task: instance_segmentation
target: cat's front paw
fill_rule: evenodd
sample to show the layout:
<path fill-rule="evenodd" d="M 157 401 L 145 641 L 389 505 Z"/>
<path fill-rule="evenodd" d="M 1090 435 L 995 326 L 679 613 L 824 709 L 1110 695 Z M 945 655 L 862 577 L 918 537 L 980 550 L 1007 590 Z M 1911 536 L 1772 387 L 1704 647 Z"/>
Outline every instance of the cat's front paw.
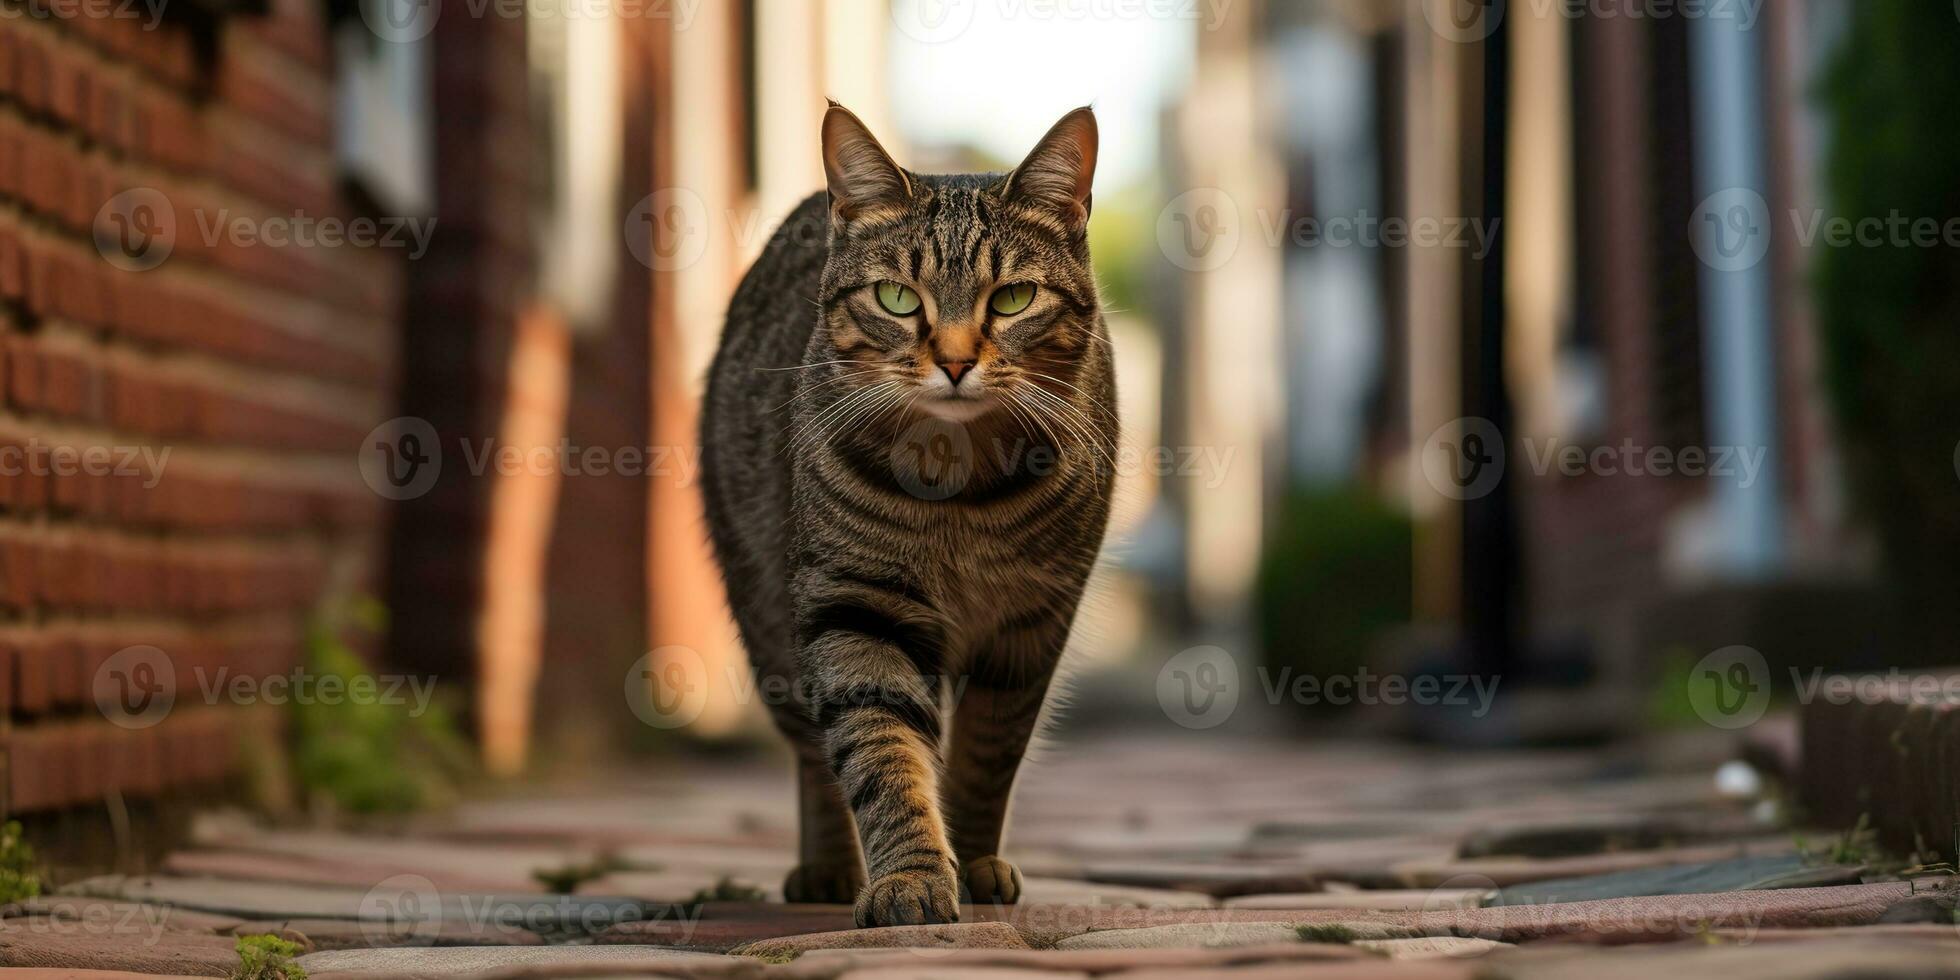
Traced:
<path fill-rule="evenodd" d="M 856 925 L 861 927 L 959 922 L 959 899 L 956 881 L 948 871 L 904 871 L 887 874 L 873 881 L 859 897 L 855 912 Z"/>
<path fill-rule="evenodd" d="M 856 901 L 864 885 L 864 872 L 859 864 L 853 862 L 849 864 L 808 863 L 797 866 L 786 878 L 783 887 L 785 901 L 791 903 L 851 904 Z"/>
<path fill-rule="evenodd" d="M 976 904 L 1015 904 L 1021 899 L 1023 881 L 1018 868 L 998 856 L 991 855 L 967 861 L 961 868 L 963 900 Z"/>

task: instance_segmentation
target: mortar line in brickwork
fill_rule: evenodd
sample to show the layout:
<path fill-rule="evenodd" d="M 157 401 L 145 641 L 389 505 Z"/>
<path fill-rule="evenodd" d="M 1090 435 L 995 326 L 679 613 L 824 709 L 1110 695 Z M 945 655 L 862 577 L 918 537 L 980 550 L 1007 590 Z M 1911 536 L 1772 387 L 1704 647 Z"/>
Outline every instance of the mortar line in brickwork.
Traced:
<path fill-rule="evenodd" d="M 144 369 L 158 372 L 178 382 L 262 402 L 270 410 L 316 413 L 324 406 L 330 413 L 318 415 L 321 418 L 356 426 L 372 423 L 387 408 L 387 395 L 374 385 L 360 386 L 276 368 L 248 367 L 205 352 L 172 349 L 167 347 L 149 348 L 82 322 L 62 318 L 42 318 L 40 337 L 52 339 L 63 354 L 94 350 L 99 370 L 116 358 L 136 359 Z M 296 388 L 301 397 L 259 397 L 271 390 L 282 396 L 292 395 Z"/>
<path fill-rule="evenodd" d="M 70 129 L 42 126 L 28 121 L 14 108 L 0 105 L 0 128 L 16 120 L 22 132 L 33 132 L 65 142 L 79 159 L 92 158 L 112 164 L 117 170 L 116 188 L 155 186 L 174 190 L 173 201 L 188 199 L 199 206 L 191 215 L 176 222 L 179 234 L 206 235 L 220 215 L 210 213 L 213 203 L 228 218 L 233 215 L 261 220 L 304 213 L 316 218 L 338 215 L 341 209 L 331 208 L 312 216 L 303 205 L 283 206 L 261 200 L 233 184 L 223 183 L 204 173 L 182 174 L 132 160 L 106 147 L 91 144 Z M 295 304 L 319 308 L 337 320 L 385 322 L 385 318 L 355 305 L 324 302 L 271 276 L 258 277 L 198 259 L 178 268 L 215 277 L 228 288 L 270 294 L 274 298 L 256 298 L 267 306 L 289 307 Z M 17 218 L 23 230 L 42 232 L 73 247 L 86 249 L 86 230 L 70 226 L 63 215 L 42 210 L 31 201 L 21 197 Z M 303 249 L 289 254 L 315 256 L 352 255 L 364 261 L 376 261 L 367 250 L 350 246 L 331 250 Z M 310 338 L 330 343 L 345 330 L 322 331 Z M 347 349 L 372 355 L 372 351 L 351 347 Z M 339 203 L 330 190 L 324 196 Z M 171 175 L 158 180 L 160 172 Z"/>

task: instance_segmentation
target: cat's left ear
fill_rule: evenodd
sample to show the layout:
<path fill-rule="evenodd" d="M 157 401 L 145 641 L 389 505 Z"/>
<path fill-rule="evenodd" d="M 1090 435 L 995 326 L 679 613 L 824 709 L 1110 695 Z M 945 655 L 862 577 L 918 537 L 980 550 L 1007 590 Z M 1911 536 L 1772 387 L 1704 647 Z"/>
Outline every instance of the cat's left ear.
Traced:
<path fill-rule="evenodd" d="M 1080 230 L 1087 222 L 1091 208 L 1091 190 L 1098 149 L 1098 128 L 1092 109 L 1086 105 L 1068 113 L 1055 124 L 1007 179 L 1004 196 L 1050 210 L 1071 230 Z"/>

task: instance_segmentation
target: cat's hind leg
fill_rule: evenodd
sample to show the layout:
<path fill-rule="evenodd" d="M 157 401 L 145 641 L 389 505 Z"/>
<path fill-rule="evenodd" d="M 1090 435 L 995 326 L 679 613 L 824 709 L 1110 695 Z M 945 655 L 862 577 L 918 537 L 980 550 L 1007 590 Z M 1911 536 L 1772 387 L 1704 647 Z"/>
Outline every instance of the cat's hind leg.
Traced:
<path fill-rule="evenodd" d="M 783 887 L 785 900 L 794 903 L 821 903 L 854 904 L 865 883 L 865 871 L 852 818 L 820 747 L 798 744 L 799 864 L 788 876 Z"/>

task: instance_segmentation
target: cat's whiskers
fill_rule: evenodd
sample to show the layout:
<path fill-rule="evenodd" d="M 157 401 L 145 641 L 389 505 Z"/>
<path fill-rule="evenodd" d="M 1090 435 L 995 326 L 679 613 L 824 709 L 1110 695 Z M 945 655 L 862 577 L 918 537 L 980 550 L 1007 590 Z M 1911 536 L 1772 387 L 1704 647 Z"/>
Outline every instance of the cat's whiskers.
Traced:
<path fill-rule="evenodd" d="M 880 376 L 884 373 L 881 369 L 872 368 L 868 370 L 848 373 L 824 380 L 800 390 L 783 403 L 769 410 L 771 415 L 790 406 L 800 399 L 816 394 L 831 386 L 845 382 Z"/>
<path fill-rule="evenodd" d="M 1113 422 L 1117 421 L 1116 417 L 1106 407 L 1092 399 L 1078 387 L 1060 378 L 1045 373 L 1023 368 L 1024 372 L 1029 376 L 1049 380 L 1061 385 L 1081 396 Z"/>
<path fill-rule="evenodd" d="M 776 372 L 808 370 L 818 367 L 841 364 L 853 364 L 861 362 L 850 359 L 837 359 L 784 367 L 760 367 L 753 369 L 758 372 Z"/>
<path fill-rule="evenodd" d="M 1030 384 L 1023 387 L 1026 392 L 1046 400 L 1030 403 L 1030 407 L 1041 409 L 1058 423 L 1069 429 L 1072 434 L 1100 459 L 1110 461 L 1107 449 L 1094 424 L 1073 405 L 1036 385 Z"/>
<path fill-rule="evenodd" d="M 858 404 L 898 386 L 900 382 L 886 381 L 864 387 L 840 397 L 838 401 L 826 407 L 805 423 L 793 437 L 786 442 L 785 451 L 803 449 L 827 443 L 834 428 L 829 424 L 834 420 L 841 418 Z"/>
<path fill-rule="evenodd" d="M 1049 425 L 1049 421 L 1061 421 L 1053 418 L 1053 414 L 1046 414 L 1022 398 L 1020 393 L 1009 390 L 1006 396 L 1036 420 L 1035 424 L 1056 448 L 1065 453 L 1068 449 L 1068 439 L 1064 439 Z"/>

